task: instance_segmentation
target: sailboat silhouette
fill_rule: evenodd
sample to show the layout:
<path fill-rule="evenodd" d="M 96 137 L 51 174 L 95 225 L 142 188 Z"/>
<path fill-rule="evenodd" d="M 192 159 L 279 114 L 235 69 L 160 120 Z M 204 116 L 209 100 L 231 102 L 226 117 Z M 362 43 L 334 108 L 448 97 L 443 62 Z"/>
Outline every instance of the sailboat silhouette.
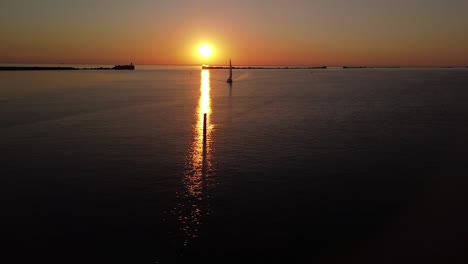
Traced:
<path fill-rule="evenodd" d="M 233 82 L 232 79 L 232 67 L 231 58 L 230 60 L 230 74 L 228 80 L 227 78 L 227 83 L 232 83 Z"/>

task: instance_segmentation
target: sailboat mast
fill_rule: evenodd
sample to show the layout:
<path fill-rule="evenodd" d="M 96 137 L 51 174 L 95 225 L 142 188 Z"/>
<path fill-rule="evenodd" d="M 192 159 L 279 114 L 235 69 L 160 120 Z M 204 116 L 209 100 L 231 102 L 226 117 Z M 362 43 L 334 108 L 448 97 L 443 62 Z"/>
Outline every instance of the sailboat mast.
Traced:
<path fill-rule="evenodd" d="M 230 61 L 230 69 L 229 67 L 230 71 L 230 74 L 228 80 L 227 78 L 227 82 L 231 84 L 233 82 L 232 79 L 232 67 L 231 58 Z"/>

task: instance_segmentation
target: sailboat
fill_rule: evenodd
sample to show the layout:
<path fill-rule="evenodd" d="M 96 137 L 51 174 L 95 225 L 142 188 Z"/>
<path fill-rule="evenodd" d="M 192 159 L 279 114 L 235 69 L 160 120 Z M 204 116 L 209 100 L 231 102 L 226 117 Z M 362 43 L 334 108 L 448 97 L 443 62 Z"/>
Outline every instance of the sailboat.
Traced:
<path fill-rule="evenodd" d="M 233 82 L 232 79 L 232 67 L 231 58 L 230 60 L 230 74 L 228 80 L 227 78 L 227 83 L 232 83 Z"/>

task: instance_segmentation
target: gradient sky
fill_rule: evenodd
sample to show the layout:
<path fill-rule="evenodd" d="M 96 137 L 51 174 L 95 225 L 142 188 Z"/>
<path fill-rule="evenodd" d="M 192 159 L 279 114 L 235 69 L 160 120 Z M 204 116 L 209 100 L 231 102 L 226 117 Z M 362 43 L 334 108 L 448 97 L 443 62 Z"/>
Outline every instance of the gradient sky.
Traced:
<path fill-rule="evenodd" d="M 77 1 L 55 0 L 1 0 L 0 5 L 0 63 L 85 63 L 112 64 L 132 62 L 136 64 L 227 64 L 230 56 L 237 65 L 332 65 L 419 66 L 468 66 L 468 0 L 264 0 L 216 0 L 81 0 Z M 202 59 L 197 53 L 197 47 L 203 43 L 210 43 L 216 51 L 210 59 Z"/>

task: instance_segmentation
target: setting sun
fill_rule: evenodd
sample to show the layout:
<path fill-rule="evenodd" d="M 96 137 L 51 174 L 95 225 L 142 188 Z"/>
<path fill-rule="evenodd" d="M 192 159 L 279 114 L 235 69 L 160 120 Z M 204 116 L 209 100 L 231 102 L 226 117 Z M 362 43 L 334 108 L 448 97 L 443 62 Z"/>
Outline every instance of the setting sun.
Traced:
<path fill-rule="evenodd" d="M 205 44 L 201 46 L 200 45 L 199 52 L 200 56 L 205 57 L 203 58 L 207 58 L 211 56 L 213 52 L 213 51 L 210 45 L 206 44 Z"/>

